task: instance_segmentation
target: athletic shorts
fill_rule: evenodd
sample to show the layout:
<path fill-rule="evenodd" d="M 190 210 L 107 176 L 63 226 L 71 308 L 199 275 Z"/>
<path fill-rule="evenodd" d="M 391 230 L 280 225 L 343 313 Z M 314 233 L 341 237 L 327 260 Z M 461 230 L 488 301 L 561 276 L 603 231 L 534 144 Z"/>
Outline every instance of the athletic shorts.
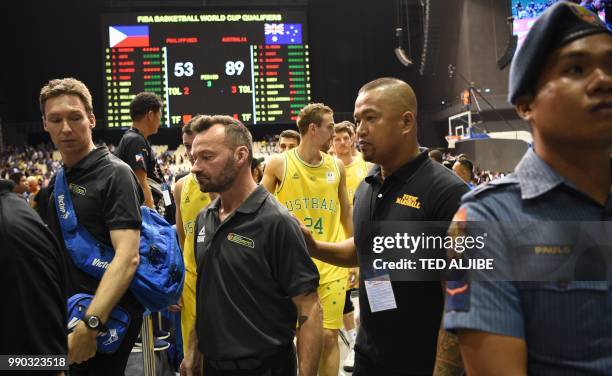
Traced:
<path fill-rule="evenodd" d="M 350 290 L 346 290 L 346 294 L 345 303 L 343 311 L 343 314 L 347 314 L 353 312 L 354 312 L 354 306 L 351 299 L 351 293 L 352 289 L 348 289 Z"/>
<path fill-rule="evenodd" d="M 343 327 L 343 312 L 346 292 L 346 278 L 336 280 L 318 285 L 318 292 L 323 312 L 323 329 L 339 329 Z"/>

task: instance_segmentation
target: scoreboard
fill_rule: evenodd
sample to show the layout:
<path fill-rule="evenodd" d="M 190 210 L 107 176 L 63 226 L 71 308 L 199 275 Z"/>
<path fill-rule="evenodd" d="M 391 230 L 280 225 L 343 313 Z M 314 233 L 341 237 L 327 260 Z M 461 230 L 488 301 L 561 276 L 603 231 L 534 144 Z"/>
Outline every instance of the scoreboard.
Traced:
<path fill-rule="evenodd" d="M 251 125 L 295 122 L 298 110 L 310 102 L 310 71 L 305 12 L 301 11 L 275 12 L 188 13 L 180 14 L 107 14 L 102 17 L 104 56 L 104 74 L 105 112 L 108 127 L 130 127 L 129 105 L 133 97 L 141 91 L 156 92 L 164 101 L 162 127 L 181 126 L 197 114 L 226 114 Z"/>

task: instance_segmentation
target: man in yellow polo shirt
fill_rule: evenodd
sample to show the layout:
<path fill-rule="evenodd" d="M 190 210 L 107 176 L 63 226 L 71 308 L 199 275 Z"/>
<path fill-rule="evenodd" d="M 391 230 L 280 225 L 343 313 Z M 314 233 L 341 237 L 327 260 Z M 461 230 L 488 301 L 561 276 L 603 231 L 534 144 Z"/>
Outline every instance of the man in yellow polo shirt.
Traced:
<path fill-rule="evenodd" d="M 191 331 L 195 323 L 196 301 L 196 265 L 194 253 L 194 226 L 198 213 L 209 205 L 211 201 L 211 195 L 200 191 L 200 187 L 193 175 L 189 173 L 175 183 L 174 192 L 174 197 L 176 204 L 176 228 L 182 250 L 186 272 L 184 286 L 181 298 L 181 331 L 184 339 Z M 195 134 L 190 127 L 208 117 L 205 115 L 197 115 L 182 127 L 182 140 L 192 165 L 191 149 Z M 188 341 L 183 340 L 183 351 L 186 356 L 192 349 L 188 348 Z"/>
<path fill-rule="evenodd" d="M 301 110 L 298 119 L 298 125 L 302 140 L 298 147 L 272 157 L 265 169 L 262 185 L 276 197 L 294 215 L 311 230 L 315 239 L 328 242 L 342 241 L 347 236 L 352 236 L 352 214 L 347 191 L 345 171 L 342 162 L 319 150 L 329 150 L 334 131 L 333 111 L 327 106 L 318 103 L 308 105 Z M 319 376 L 337 376 L 339 368 L 338 330 L 343 326 L 343 310 L 348 269 L 334 266 L 314 259 L 320 275 L 320 283 L 318 291 L 323 311 L 324 342 L 319 369 Z"/>

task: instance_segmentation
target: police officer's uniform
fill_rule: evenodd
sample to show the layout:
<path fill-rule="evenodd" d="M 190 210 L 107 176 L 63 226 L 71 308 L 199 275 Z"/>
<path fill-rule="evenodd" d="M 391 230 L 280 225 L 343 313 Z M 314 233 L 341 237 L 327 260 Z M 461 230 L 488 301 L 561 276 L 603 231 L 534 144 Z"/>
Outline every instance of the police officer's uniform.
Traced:
<path fill-rule="evenodd" d="M 447 295 L 444 325 L 447 330 L 468 329 L 524 339 L 527 344 L 527 373 L 536 375 L 593 374 L 610 374 L 612 370 L 612 288 L 604 269 L 599 282 L 586 282 L 584 278 L 575 278 L 575 282 L 528 282 L 512 279 L 502 282 L 461 282 L 464 286 L 455 286 Z M 512 174 L 480 187 L 464 196 L 457 216 L 466 221 L 469 228 L 474 220 L 510 224 L 527 229 L 516 236 L 524 244 L 532 244 L 531 253 L 523 262 L 524 267 L 544 266 L 573 257 L 575 249 L 563 246 L 564 233 L 546 231 L 546 223 L 572 221 L 581 222 L 590 221 L 605 228 L 606 221 L 612 221 L 612 191 L 605 206 L 598 203 L 560 175 L 530 148 Z M 576 39 L 596 33 L 607 32 L 594 15 L 574 4 L 558 3 L 543 14 L 527 37 L 524 45 L 515 58 L 510 77 L 510 102 L 515 103 L 516 99 L 527 92 L 536 80 L 547 55 L 553 50 Z M 514 243 L 517 239 L 490 239 L 495 245 L 488 248 L 493 256 L 507 260 L 515 257 L 517 249 L 503 242 Z"/>
<path fill-rule="evenodd" d="M 569 371 L 591 373 L 612 371 L 612 289 L 609 281 L 565 283 L 543 282 L 471 282 L 464 294 L 447 295 L 446 311 L 444 324 L 446 329 L 470 329 L 520 338 L 528 341 L 528 374 L 562 374 Z M 612 221 L 612 193 L 605 208 L 591 199 L 558 174 L 530 149 L 520 162 L 514 173 L 474 190 L 463 197 L 461 209 L 466 211 L 468 225 L 474 221 L 496 221 L 509 224 L 527 224 L 542 221 Z M 558 257 L 549 253 L 537 253 L 534 245 L 532 263 L 549 262 L 551 256 Z M 528 237 L 543 235 L 536 232 L 525 232 L 522 241 L 529 243 Z M 490 247 L 491 252 L 496 250 L 503 257 L 504 249 Z M 558 248 L 548 247 L 552 251 Z"/>

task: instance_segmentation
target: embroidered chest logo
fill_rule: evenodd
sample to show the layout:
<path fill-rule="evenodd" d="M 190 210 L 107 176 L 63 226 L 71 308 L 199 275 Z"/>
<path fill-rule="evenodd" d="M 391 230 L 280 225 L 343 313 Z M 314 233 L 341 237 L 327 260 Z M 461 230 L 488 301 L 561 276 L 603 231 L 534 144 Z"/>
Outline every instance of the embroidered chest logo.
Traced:
<path fill-rule="evenodd" d="M 205 228 L 203 225 L 202 227 L 198 234 L 196 241 L 197 243 L 201 243 L 204 242 L 205 236 Z"/>
<path fill-rule="evenodd" d="M 292 176 L 292 179 L 299 179 L 299 176 L 297 172 Z"/>
<path fill-rule="evenodd" d="M 83 187 L 75 184 L 70 183 L 69 186 L 70 190 L 77 194 L 82 195 L 84 196 L 86 193 L 86 188 Z"/>
<path fill-rule="evenodd" d="M 395 203 L 401 205 L 411 207 L 416 209 L 420 209 L 421 205 L 419 201 L 418 197 L 409 195 L 407 194 L 403 194 L 403 196 L 397 198 Z"/>
<path fill-rule="evenodd" d="M 360 178 L 364 176 L 364 172 L 363 169 L 359 168 L 356 171 L 356 175 L 359 179 Z"/>
<path fill-rule="evenodd" d="M 229 233 L 227 237 L 228 240 L 235 243 L 246 247 L 253 248 L 254 248 L 254 242 L 252 239 L 233 233 Z"/>
<path fill-rule="evenodd" d="M 335 175 L 333 171 L 327 171 L 326 175 L 326 179 L 328 183 L 332 183 L 335 182 Z"/>

